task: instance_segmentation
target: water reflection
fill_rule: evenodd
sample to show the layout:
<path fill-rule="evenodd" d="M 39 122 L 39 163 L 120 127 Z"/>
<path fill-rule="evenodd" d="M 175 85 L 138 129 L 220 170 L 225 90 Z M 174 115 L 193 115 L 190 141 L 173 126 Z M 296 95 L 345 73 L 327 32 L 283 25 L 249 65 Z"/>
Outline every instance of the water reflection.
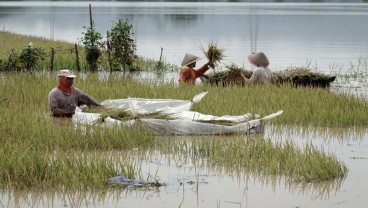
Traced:
<path fill-rule="evenodd" d="M 344 179 L 339 179 L 317 183 L 296 183 L 289 180 L 286 176 L 268 175 L 260 174 L 243 170 L 235 171 L 222 168 L 211 167 L 205 158 L 194 158 L 187 155 L 169 154 L 164 154 L 159 151 L 152 151 L 148 152 L 135 150 L 126 152 L 115 151 L 92 153 L 94 156 L 109 157 L 113 160 L 118 161 L 132 160 L 141 165 L 142 173 L 156 177 L 167 185 L 157 189 L 134 189 L 110 188 L 102 187 L 98 189 L 84 191 L 78 190 L 19 190 L 2 190 L 0 197 L 2 207 L 106 207 L 114 207 L 124 205 L 130 207 L 155 206 L 176 207 L 180 204 L 184 204 L 183 207 L 194 207 L 191 205 L 195 205 L 202 207 L 214 207 L 214 203 L 219 203 L 223 205 L 229 203 L 234 203 L 242 206 L 248 204 L 248 195 L 254 195 L 260 187 L 264 190 L 271 190 L 274 194 L 283 193 L 297 197 L 311 197 L 307 200 L 321 200 L 328 201 L 330 197 L 334 197 L 340 190 Z M 232 199 L 227 198 L 228 195 L 237 196 Z"/>
<path fill-rule="evenodd" d="M 368 134 L 368 129 L 365 127 L 320 127 L 304 126 L 282 125 L 275 125 L 269 124 L 268 127 L 269 132 L 266 132 L 268 136 L 277 140 L 283 140 L 292 138 L 296 142 L 308 142 L 313 140 L 328 144 L 334 143 L 347 144 L 353 141 L 363 141 L 367 138 Z"/>
<path fill-rule="evenodd" d="M 83 191 L 49 190 L 45 191 L 33 190 L 32 192 L 19 190 L 9 190 L 1 192 L 0 201 L 0 205 L 3 207 L 107 207 L 115 207 L 119 204 L 124 204 L 124 198 L 134 198 L 137 200 L 148 200 L 154 196 L 155 191 L 136 190 L 110 189 L 103 189 L 99 190 Z"/>

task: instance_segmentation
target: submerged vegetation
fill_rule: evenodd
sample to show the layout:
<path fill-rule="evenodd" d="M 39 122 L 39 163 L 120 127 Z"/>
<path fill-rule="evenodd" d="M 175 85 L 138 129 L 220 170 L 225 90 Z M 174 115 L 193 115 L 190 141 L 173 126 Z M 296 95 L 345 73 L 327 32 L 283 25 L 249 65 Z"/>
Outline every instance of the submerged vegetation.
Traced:
<path fill-rule="evenodd" d="M 287 141 L 283 144 L 280 142 L 273 142 L 260 137 L 250 138 L 244 138 L 236 135 L 233 139 L 229 140 L 208 139 L 206 140 L 201 139 L 183 140 L 179 142 L 168 142 L 171 144 L 166 146 L 166 151 L 173 153 L 181 152 L 190 155 L 199 160 L 204 157 L 209 161 L 207 165 L 220 172 L 224 172 L 229 174 L 234 173 L 238 173 L 246 170 L 256 175 L 281 175 L 286 177 L 288 181 L 295 182 L 314 182 L 336 178 L 345 178 L 348 169 L 345 164 L 340 161 L 334 156 L 324 152 L 311 144 L 307 144 L 304 148 L 297 147 L 293 141 Z"/>
<path fill-rule="evenodd" d="M 129 154 L 136 149 L 144 151 L 159 151 L 186 155 L 196 158 L 207 158 L 208 163 L 229 172 L 242 171 L 276 175 L 284 175 L 295 181 L 310 182 L 345 177 L 347 170 L 345 164 L 336 158 L 311 145 L 299 148 L 291 142 L 283 143 L 271 143 L 269 139 L 243 136 L 235 136 L 219 141 L 198 140 L 194 142 L 184 142 L 174 137 L 167 140 L 158 139 L 146 129 L 112 128 L 101 128 L 97 125 L 85 128 L 77 128 L 69 121 L 50 118 L 47 101 L 48 92 L 56 85 L 55 73 L 7 72 L 0 75 L 1 90 L 0 95 L 0 141 L 3 145 L 0 152 L 0 183 L 3 188 L 54 188 L 62 186 L 70 189 L 102 187 L 106 179 L 118 175 L 134 178 L 148 179 L 140 172 L 140 164 L 130 159 Z M 194 105 L 194 110 L 207 114 L 218 115 L 237 115 L 249 112 L 264 116 L 282 109 L 285 114 L 272 120 L 275 125 L 292 124 L 311 126 L 340 127 L 367 126 L 366 114 L 368 106 L 366 101 L 346 95 L 337 95 L 324 89 L 296 88 L 286 85 L 276 87 L 264 86 L 253 86 L 249 88 L 230 87 L 226 88 L 206 85 L 198 86 L 178 86 L 173 83 L 157 83 L 149 84 L 126 80 L 122 81 L 118 74 L 108 74 L 102 82 L 97 74 L 79 74 L 75 81 L 76 86 L 100 101 L 114 99 L 131 97 L 154 98 L 166 98 L 188 100 L 200 92 L 209 91 L 200 103 Z M 99 152 L 108 152 L 119 151 L 126 159 L 115 159 L 111 156 L 97 156 Z"/>

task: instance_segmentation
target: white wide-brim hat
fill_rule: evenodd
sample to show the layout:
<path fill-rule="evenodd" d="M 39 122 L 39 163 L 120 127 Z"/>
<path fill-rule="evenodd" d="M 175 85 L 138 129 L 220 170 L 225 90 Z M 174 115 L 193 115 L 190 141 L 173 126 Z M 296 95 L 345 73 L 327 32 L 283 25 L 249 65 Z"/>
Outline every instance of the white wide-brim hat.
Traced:
<path fill-rule="evenodd" d="M 191 65 L 190 64 L 195 62 L 201 59 L 200 57 L 190 54 L 186 53 L 181 63 L 181 66 Z"/>
<path fill-rule="evenodd" d="M 64 76 L 70 78 L 74 78 L 78 76 L 74 75 L 73 71 L 66 69 L 62 69 L 64 70 L 60 70 L 57 75 L 59 77 Z"/>
<path fill-rule="evenodd" d="M 249 55 L 248 56 L 248 60 L 254 65 L 258 66 L 267 67 L 269 64 L 269 62 L 266 56 L 263 52 L 255 52 L 257 53 L 253 53 Z"/>

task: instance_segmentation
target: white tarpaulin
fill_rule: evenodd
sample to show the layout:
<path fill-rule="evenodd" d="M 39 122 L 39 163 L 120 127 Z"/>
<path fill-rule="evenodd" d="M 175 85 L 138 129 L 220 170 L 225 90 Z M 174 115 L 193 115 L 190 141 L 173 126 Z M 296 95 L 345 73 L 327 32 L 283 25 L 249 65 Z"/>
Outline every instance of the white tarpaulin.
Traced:
<path fill-rule="evenodd" d="M 134 98 L 123 99 L 107 100 L 100 104 L 107 108 L 116 109 L 127 110 L 131 111 L 133 115 L 142 115 L 156 113 L 168 114 L 179 113 L 183 111 L 189 111 L 193 104 L 200 102 L 203 97 L 207 94 L 207 92 L 203 92 L 194 96 L 192 100 L 187 100 L 165 99 L 156 99 Z"/>
<path fill-rule="evenodd" d="M 152 130 L 155 134 L 164 135 L 200 135 L 223 134 L 248 133 L 258 133 L 263 131 L 263 121 L 271 119 L 282 114 L 282 110 L 262 118 L 258 115 L 249 113 L 233 116 L 229 115 L 219 116 L 207 115 L 189 110 L 194 103 L 198 103 L 208 92 L 203 92 L 193 97 L 191 101 L 187 100 L 159 99 L 130 98 L 126 99 L 107 100 L 101 103 L 106 108 L 123 110 L 132 112 L 133 117 L 140 115 L 146 115 L 156 113 L 163 115 L 166 119 L 160 119 L 146 118 L 134 119 L 127 121 L 121 121 L 108 117 L 104 119 L 103 126 L 126 126 L 131 127 L 142 126 Z M 101 120 L 102 115 L 97 113 L 86 113 L 79 110 L 73 117 L 73 122 L 80 124 L 94 124 Z M 227 123 L 232 125 L 224 125 L 220 123 Z"/>

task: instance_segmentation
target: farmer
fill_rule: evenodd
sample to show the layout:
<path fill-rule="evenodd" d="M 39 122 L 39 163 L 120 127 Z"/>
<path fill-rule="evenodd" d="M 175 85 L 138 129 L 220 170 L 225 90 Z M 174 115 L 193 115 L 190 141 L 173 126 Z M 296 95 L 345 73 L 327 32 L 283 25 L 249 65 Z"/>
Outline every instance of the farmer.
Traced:
<path fill-rule="evenodd" d="M 200 68 L 198 69 L 194 69 L 194 68 L 196 65 L 196 63 L 200 58 L 194 55 L 186 53 L 181 63 L 182 67 L 179 74 L 179 83 L 182 83 L 195 84 L 196 77 L 197 78 L 201 76 L 209 69 L 209 65 L 212 63 L 209 61 Z"/>
<path fill-rule="evenodd" d="M 268 68 L 269 64 L 269 62 L 266 56 L 263 52 L 258 52 L 248 55 L 248 58 L 249 62 L 257 67 L 253 72 L 251 77 L 248 80 L 243 74 L 243 78 L 245 82 L 244 84 L 258 84 L 271 83 L 275 83 L 275 80 L 270 69 Z"/>
<path fill-rule="evenodd" d="M 57 75 L 58 77 L 58 85 L 49 92 L 49 105 L 51 112 L 51 116 L 58 117 L 71 117 L 74 115 L 76 107 L 81 105 L 94 106 L 100 106 L 100 104 L 93 98 L 77 88 L 73 87 L 74 79 L 76 76 L 72 71 L 67 69 L 64 69 L 59 71 Z"/>

